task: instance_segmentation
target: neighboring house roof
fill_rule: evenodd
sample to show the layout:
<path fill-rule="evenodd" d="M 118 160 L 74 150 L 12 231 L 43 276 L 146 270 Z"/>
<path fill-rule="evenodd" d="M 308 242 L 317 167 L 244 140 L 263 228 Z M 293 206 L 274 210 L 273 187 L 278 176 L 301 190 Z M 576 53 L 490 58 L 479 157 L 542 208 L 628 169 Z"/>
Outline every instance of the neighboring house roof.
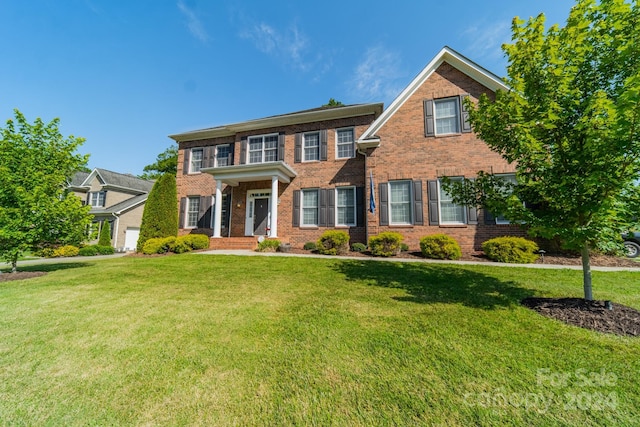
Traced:
<path fill-rule="evenodd" d="M 119 215 L 124 212 L 145 203 L 149 195 L 145 193 L 133 197 L 117 204 L 104 208 L 99 208 L 93 207 L 90 212 L 93 215 L 112 214 Z"/>
<path fill-rule="evenodd" d="M 383 103 L 370 103 L 368 104 L 359 104 L 335 107 L 323 107 L 286 114 L 274 116 L 194 131 L 171 135 L 169 136 L 177 142 L 190 141 L 217 137 L 232 136 L 239 132 L 259 130 L 263 129 L 328 120 L 361 116 L 373 114 L 377 117 L 382 113 L 383 107 Z"/>
<path fill-rule="evenodd" d="M 130 174 L 123 174 L 99 168 L 95 168 L 91 173 L 77 172 L 70 183 L 70 188 L 75 189 L 86 190 L 91 186 L 91 182 L 97 177 L 100 181 L 103 187 L 108 188 L 112 188 L 122 190 L 133 193 L 148 193 L 153 187 L 154 181 L 145 180 L 134 176 Z"/>
<path fill-rule="evenodd" d="M 357 141 L 359 148 L 365 148 L 378 146 L 380 141 L 376 134 L 380 129 L 398 110 L 422 85 L 441 65 L 445 62 L 483 85 L 494 92 L 498 90 L 510 90 L 501 78 L 447 46 L 445 46 L 398 96 L 389 106 L 370 126 Z"/>
<path fill-rule="evenodd" d="M 77 172 L 72 178 L 69 184 L 70 187 L 82 187 L 82 185 L 85 181 L 89 174 L 88 172 Z"/>

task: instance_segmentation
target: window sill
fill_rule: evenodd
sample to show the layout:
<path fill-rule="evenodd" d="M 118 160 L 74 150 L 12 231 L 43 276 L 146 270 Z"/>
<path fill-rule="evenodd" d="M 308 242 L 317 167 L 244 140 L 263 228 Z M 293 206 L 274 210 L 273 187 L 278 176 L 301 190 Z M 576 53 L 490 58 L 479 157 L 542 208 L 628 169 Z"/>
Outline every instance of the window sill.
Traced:
<path fill-rule="evenodd" d="M 389 227 L 398 228 L 414 228 L 414 225 L 412 224 L 389 224 Z"/>
<path fill-rule="evenodd" d="M 467 228 L 468 226 L 468 224 L 442 224 L 438 226 L 441 228 Z"/>
<path fill-rule="evenodd" d="M 315 225 L 302 225 L 301 224 L 300 229 L 309 230 L 315 230 L 319 229 L 319 226 Z"/>

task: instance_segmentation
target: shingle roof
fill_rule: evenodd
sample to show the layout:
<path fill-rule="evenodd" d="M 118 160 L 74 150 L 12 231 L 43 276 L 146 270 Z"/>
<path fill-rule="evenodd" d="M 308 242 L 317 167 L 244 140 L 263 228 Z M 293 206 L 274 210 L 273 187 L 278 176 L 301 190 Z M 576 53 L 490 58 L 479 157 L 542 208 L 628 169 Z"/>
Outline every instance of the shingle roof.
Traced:
<path fill-rule="evenodd" d="M 143 202 L 145 202 L 149 195 L 145 193 L 133 197 L 114 205 L 104 208 L 91 208 L 90 214 L 96 215 L 101 214 L 118 214 L 131 208 Z"/>
<path fill-rule="evenodd" d="M 142 179 L 129 174 L 123 174 L 99 168 L 95 168 L 97 172 L 103 180 L 105 185 L 109 185 L 143 191 L 148 193 L 152 189 L 154 182 Z"/>
<path fill-rule="evenodd" d="M 75 187 L 81 187 L 84 182 L 89 175 L 91 173 L 85 172 L 76 172 L 76 174 L 71 178 L 71 182 L 69 184 L 70 186 Z"/>

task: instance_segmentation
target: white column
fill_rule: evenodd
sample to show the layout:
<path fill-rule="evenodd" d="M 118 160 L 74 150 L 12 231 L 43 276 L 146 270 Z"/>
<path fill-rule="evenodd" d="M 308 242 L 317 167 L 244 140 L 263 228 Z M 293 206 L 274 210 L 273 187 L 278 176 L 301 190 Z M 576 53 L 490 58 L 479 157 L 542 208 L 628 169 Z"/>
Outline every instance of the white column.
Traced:
<path fill-rule="evenodd" d="M 216 180 L 216 191 L 215 195 L 214 216 L 214 225 L 213 238 L 221 238 L 221 225 L 222 203 L 222 180 Z"/>
<path fill-rule="evenodd" d="M 270 232 L 269 237 L 273 238 L 277 237 L 278 217 L 278 180 L 277 176 L 272 176 L 271 191 L 271 199 L 270 197 L 271 204 L 270 208 L 271 217 Z"/>

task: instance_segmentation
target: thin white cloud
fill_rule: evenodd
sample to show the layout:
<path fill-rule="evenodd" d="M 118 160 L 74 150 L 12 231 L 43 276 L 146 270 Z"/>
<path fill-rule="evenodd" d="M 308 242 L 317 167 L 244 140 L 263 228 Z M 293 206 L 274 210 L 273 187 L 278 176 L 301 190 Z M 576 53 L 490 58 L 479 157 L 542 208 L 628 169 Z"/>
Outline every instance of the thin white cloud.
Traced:
<path fill-rule="evenodd" d="M 493 22 L 491 25 L 481 24 L 467 28 L 464 32 L 461 33 L 461 37 L 469 41 L 465 51 L 472 52 L 475 60 L 488 59 L 492 61 L 499 61 L 503 56 L 503 52 L 501 49 L 502 44 L 510 42 L 511 36 L 510 22 L 505 21 L 501 22 Z"/>
<path fill-rule="evenodd" d="M 401 89 L 398 79 L 402 77 L 398 65 L 400 61 L 399 55 L 381 46 L 376 46 L 368 49 L 354 71 L 354 75 L 350 82 L 352 92 L 357 96 L 365 100 L 378 100 L 388 102 L 397 96 Z"/>
<path fill-rule="evenodd" d="M 204 27 L 200 19 L 195 12 L 195 11 L 186 5 L 183 0 L 179 0 L 177 3 L 178 8 L 187 20 L 187 26 L 190 32 L 194 37 L 203 42 L 207 42 L 209 40 L 209 36 Z"/>

